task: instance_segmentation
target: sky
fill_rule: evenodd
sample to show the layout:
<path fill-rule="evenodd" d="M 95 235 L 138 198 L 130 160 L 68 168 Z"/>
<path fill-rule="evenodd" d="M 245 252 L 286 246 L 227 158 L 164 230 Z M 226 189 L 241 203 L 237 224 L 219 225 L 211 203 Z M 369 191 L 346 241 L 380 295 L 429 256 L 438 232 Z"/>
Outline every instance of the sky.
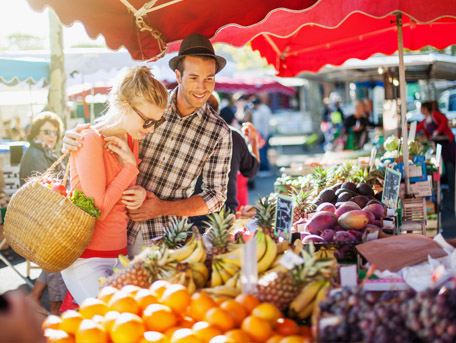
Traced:
<path fill-rule="evenodd" d="M 34 35 L 44 39 L 45 45 L 48 49 L 49 44 L 48 9 L 41 12 L 34 11 L 26 0 L 0 0 L 0 46 L 5 46 L 8 35 L 15 33 L 22 33 Z M 81 23 L 77 22 L 71 27 L 67 27 L 63 26 L 64 34 L 64 47 L 67 48 L 79 44 L 96 44 L 103 45 L 105 40 L 101 36 L 96 40 L 92 40 L 87 34 L 84 27 Z"/>

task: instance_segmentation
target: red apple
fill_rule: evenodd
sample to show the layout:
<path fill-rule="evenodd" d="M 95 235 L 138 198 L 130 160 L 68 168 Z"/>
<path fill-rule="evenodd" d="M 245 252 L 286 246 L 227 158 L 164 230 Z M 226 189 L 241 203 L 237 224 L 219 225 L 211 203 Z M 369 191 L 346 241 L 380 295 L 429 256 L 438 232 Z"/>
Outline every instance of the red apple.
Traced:
<path fill-rule="evenodd" d="M 63 195 L 64 196 L 66 196 L 67 195 L 66 188 L 64 185 L 60 184 L 55 184 L 52 186 L 52 190 L 53 190 Z"/>

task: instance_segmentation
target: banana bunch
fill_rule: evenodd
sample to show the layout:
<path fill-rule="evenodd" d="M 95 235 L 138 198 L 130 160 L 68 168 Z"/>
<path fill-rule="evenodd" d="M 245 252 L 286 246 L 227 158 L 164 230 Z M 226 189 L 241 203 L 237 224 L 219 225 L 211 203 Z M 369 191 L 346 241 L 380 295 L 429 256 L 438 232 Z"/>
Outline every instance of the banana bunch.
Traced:
<path fill-rule="evenodd" d="M 323 279 L 310 282 L 305 286 L 304 286 L 299 294 L 292 302 L 289 307 L 289 312 L 290 316 L 298 318 L 302 320 L 307 318 L 311 316 L 314 311 L 317 307 L 319 302 L 324 301 L 326 294 L 327 289 L 330 285 L 329 281 Z"/>
<path fill-rule="evenodd" d="M 213 287 L 224 285 L 237 273 L 239 273 L 240 269 L 237 265 L 225 261 L 220 259 L 214 258 L 212 264 L 212 270 L 211 277 L 210 286 Z"/>
<path fill-rule="evenodd" d="M 336 250 L 335 247 L 331 247 L 330 249 L 325 249 L 327 248 L 322 246 L 319 250 L 314 253 L 314 257 L 315 256 L 317 260 L 328 259 L 336 258 L 334 254 Z"/>
<path fill-rule="evenodd" d="M 241 273 L 240 269 L 239 271 L 234 274 L 225 284 L 225 286 L 235 288 L 239 290 L 242 290 Z"/>
<path fill-rule="evenodd" d="M 170 250 L 168 258 L 169 261 L 177 261 L 177 262 L 193 264 L 193 263 L 204 262 L 206 258 L 206 250 L 204 244 L 203 239 L 201 235 L 196 236 L 193 234 L 190 240 L 183 247 L 174 250 Z"/>
<path fill-rule="evenodd" d="M 192 276 L 196 285 L 197 289 L 205 287 L 206 284 L 209 278 L 209 271 L 207 267 L 204 263 L 200 262 L 196 262 L 190 266 L 192 272 Z"/>
<path fill-rule="evenodd" d="M 190 294 L 193 294 L 196 290 L 196 284 L 194 279 L 193 278 L 193 274 L 192 270 L 188 264 L 189 263 L 182 263 L 177 266 L 176 271 L 172 276 L 166 279 L 169 283 L 176 284 L 180 284 L 185 286 Z"/>
<path fill-rule="evenodd" d="M 262 230 L 258 230 L 256 234 L 257 250 L 258 272 L 259 273 L 265 272 L 272 264 L 275 261 L 278 251 L 277 245 L 274 241 L 269 235 L 265 235 Z M 219 255 L 216 257 L 224 264 L 231 264 L 241 269 L 242 263 L 242 252 L 243 246 L 238 248 L 225 254 Z M 216 280 L 216 285 L 218 282 Z"/>
<path fill-rule="evenodd" d="M 218 286 L 209 288 L 205 288 L 201 289 L 202 292 L 209 295 L 217 297 L 235 298 L 237 295 L 241 294 L 241 290 L 237 288 L 232 287 L 225 285 L 222 285 Z"/>

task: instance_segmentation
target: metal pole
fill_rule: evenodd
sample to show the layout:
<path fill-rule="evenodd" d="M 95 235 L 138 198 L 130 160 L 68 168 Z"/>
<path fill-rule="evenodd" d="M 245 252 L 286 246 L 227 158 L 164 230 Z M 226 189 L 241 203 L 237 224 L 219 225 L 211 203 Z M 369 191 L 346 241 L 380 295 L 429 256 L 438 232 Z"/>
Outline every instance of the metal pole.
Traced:
<path fill-rule="evenodd" d="M 408 129 L 406 117 L 406 90 L 405 69 L 404 64 L 403 45 L 402 14 L 396 14 L 396 22 L 398 34 L 398 44 L 399 66 L 400 97 L 401 105 L 401 124 L 402 128 L 403 148 L 404 170 L 405 190 L 406 196 L 410 196 L 410 188 L 409 167 L 408 160 L 409 162 L 408 139 Z"/>

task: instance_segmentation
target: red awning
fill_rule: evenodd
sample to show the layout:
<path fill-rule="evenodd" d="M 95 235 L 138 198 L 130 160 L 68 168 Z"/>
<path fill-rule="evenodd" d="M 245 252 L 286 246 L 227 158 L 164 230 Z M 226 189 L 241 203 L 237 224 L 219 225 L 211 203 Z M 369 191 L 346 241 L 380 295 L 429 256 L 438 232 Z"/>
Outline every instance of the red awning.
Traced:
<path fill-rule="evenodd" d="M 279 76 L 294 76 L 303 71 L 317 71 L 326 64 L 340 65 L 351 57 L 365 59 L 376 53 L 393 54 L 397 49 L 397 30 L 393 13 L 404 13 L 404 47 L 413 50 L 429 45 L 440 48 L 456 43 L 455 27 L 456 5 L 455 0 L 442 0 L 430 2 L 426 0 L 388 0 L 376 1 L 354 0 L 349 1 L 331 0 L 322 0 L 312 8 L 302 11 L 280 10 L 270 14 L 267 19 L 254 26 L 244 27 L 231 25 L 220 30 L 212 42 L 227 42 L 236 46 L 241 46 L 251 41 L 252 48 L 257 49 L 268 62 L 276 67 Z"/>
<path fill-rule="evenodd" d="M 83 23 L 90 37 L 95 38 L 100 34 L 104 36 L 108 47 L 115 50 L 124 45 L 135 60 L 147 60 L 155 57 L 161 50 L 156 39 L 152 36 L 150 31 L 140 31 L 135 21 L 134 11 L 138 16 L 140 22 L 143 18 L 144 27 L 149 27 L 155 30 L 154 34 L 167 42 L 179 41 L 192 33 L 200 33 L 210 38 L 222 27 L 234 23 L 245 26 L 254 24 L 264 19 L 271 11 L 281 8 L 296 10 L 301 10 L 313 5 L 318 0 L 229 0 L 158 0 L 153 1 L 137 0 L 27 0 L 35 10 L 41 10 L 48 5 L 54 9 L 63 24 L 69 25 L 78 20 Z M 150 6 L 151 12 L 141 12 L 143 5 Z"/>
<path fill-rule="evenodd" d="M 335 29 L 327 29 L 315 26 L 305 26 L 292 36 L 285 38 L 279 38 L 265 34 L 257 37 L 251 43 L 252 49 L 258 50 L 263 57 L 276 68 L 280 77 L 293 77 L 304 71 L 316 72 L 327 64 L 340 65 L 350 58 L 366 59 L 376 53 L 381 53 L 389 55 L 395 53 L 398 48 L 396 20 L 395 16 L 378 19 L 355 13 Z M 403 17 L 403 25 L 404 48 L 412 50 L 417 50 L 428 45 L 441 49 L 456 43 L 456 18 L 443 18 L 429 24 L 420 24 L 407 17 Z"/>

